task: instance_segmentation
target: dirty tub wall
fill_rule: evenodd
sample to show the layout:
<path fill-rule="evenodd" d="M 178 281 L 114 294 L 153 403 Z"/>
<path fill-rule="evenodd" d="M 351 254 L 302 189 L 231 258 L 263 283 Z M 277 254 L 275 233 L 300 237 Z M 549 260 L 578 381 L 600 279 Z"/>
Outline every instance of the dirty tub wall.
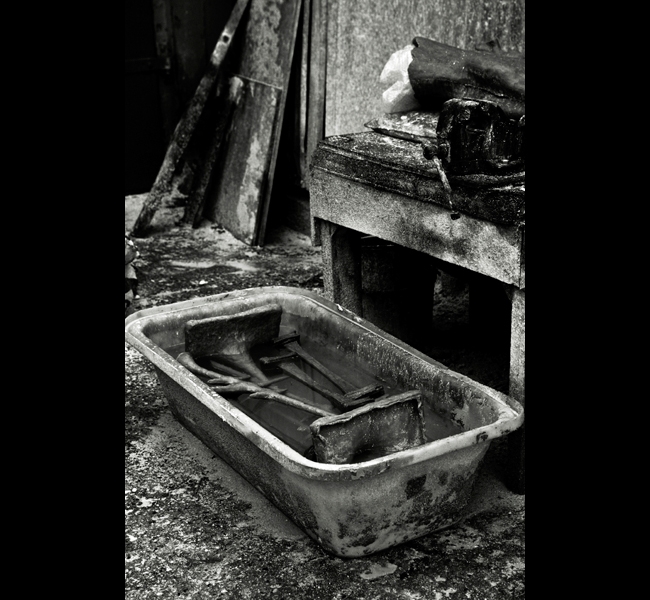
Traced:
<path fill-rule="evenodd" d="M 266 287 L 227 293 L 144 310 L 133 314 L 125 322 L 126 340 L 153 363 L 174 415 L 187 428 L 242 475 L 325 549 L 340 557 L 364 556 L 457 522 L 469 498 L 477 471 L 491 440 L 518 428 L 523 420 L 523 408 L 512 399 L 445 368 L 348 311 L 311 292 L 296 288 Z M 368 462 L 345 465 L 330 465 L 309 461 L 243 413 L 173 359 L 165 350 L 184 343 L 184 324 L 189 320 L 234 313 L 278 302 L 283 308 L 282 326 L 304 332 L 300 342 L 305 346 L 334 346 L 343 358 L 406 389 L 418 389 L 437 413 L 461 425 L 464 432 Z"/>

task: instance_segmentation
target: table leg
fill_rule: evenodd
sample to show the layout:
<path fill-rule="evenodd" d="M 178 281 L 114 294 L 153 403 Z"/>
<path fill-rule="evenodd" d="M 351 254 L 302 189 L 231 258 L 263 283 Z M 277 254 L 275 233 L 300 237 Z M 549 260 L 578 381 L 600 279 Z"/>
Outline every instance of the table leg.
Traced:
<path fill-rule="evenodd" d="M 360 234 L 352 230 L 320 219 L 318 225 L 320 229 L 319 233 L 322 251 L 324 291 L 327 298 L 339 304 L 358 315 L 362 315 L 361 257 Z"/>
<path fill-rule="evenodd" d="M 523 405 L 525 400 L 525 291 L 514 288 L 512 300 L 510 366 L 510 374 L 509 395 Z M 525 494 L 525 423 L 521 428 L 509 435 L 508 450 L 509 457 L 508 474 L 508 485 L 513 492 L 520 494 Z"/>

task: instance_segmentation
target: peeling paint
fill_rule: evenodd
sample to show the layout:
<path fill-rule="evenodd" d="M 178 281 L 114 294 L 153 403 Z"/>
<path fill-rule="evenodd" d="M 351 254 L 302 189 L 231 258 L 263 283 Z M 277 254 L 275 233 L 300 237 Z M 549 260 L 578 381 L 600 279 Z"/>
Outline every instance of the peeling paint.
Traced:
<path fill-rule="evenodd" d="M 249 152 L 246 161 L 246 170 L 241 184 L 240 193 L 240 199 L 237 205 L 236 212 L 240 230 L 245 232 L 254 231 L 259 198 L 266 168 L 266 160 L 265 151 L 257 134 L 251 139 Z"/>
<path fill-rule="evenodd" d="M 230 101 L 236 104 L 238 103 L 242 95 L 244 85 L 243 80 L 236 76 L 234 76 L 230 79 L 229 96 Z"/>

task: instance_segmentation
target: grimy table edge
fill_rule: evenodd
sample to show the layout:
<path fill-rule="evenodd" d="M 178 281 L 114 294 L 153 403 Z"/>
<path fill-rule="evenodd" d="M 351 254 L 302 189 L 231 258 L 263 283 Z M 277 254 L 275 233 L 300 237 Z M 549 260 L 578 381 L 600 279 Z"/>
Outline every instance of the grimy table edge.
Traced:
<path fill-rule="evenodd" d="M 416 157 L 413 142 L 407 150 L 414 159 L 412 164 L 405 164 L 406 156 L 402 140 L 365 140 L 376 133 L 342 136 L 335 136 L 320 144 L 312 162 L 312 173 L 310 185 L 310 207 L 312 219 L 312 240 L 315 245 L 321 245 L 319 219 L 419 251 L 444 261 L 488 276 L 521 289 L 525 289 L 525 222 L 505 224 L 465 213 L 455 220 L 442 191 L 442 186 L 434 166 L 424 159 Z M 361 143 L 380 144 L 385 152 L 380 160 L 365 160 L 364 155 L 358 151 Z M 395 155 L 394 147 L 404 160 L 391 166 L 386 157 Z M 343 150 L 340 145 L 348 146 L 356 142 L 355 151 Z M 341 141 L 343 137 L 351 138 L 352 142 Z"/>
<path fill-rule="evenodd" d="M 423 201 L 445 206 L 450 206 L 438 172 L 433 162 L 424 158 L 421 145 L 415 142 L 388 136 L 373 131 L 331 136 L 320 142 L 312 156 L 310 170 L 318 169 L 367 184 L 379 189 L 391 191 Z M 451 200 L 454 208 L 457 212 L 503 225 L 523 225 L 525 221 L 525 194 L 524 173 L 501 177 L 482 175 L 460 176 L 456 177 L 448 175 L 452 190 Z"/>

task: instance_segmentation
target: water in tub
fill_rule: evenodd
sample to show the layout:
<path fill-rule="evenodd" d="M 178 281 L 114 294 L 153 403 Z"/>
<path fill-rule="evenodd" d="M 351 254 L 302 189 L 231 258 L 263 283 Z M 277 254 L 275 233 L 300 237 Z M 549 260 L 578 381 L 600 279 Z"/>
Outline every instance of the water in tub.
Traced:
<path fill-rule="evenodd" d="M 225 396 L 227 400 L 299 453 L 311 458 L 312 440 L 309 426 L 318 416 L 271 400 L 253 399 L 247 394 L 231 395 Z M 400 388 L 393 382 L 381 379 L 356 365 L 349 365 L 336 356 L 336 352 L 327 347 L 309 348 L 310 354 L 340 376 L 360 387 L 372 384 L 382 383 L 386 395 L 397 394 L 408 390 Z M 430 408 L 427 402 L 423 401 L 423 411 L 425 423 L 425 437 L 428 442 L 450 436 L 463 431 L 457 424 L 440 416 Z M 288 377 L 275 385 L 309 404 L 334 412 L 338 412 L 328 399 L 299 382 Z M 339 389 L 326 378 L 301 359 L 296 358 L 296 363 L 312 378 L 333 391 L 340 393 Z M 269 345 L 261 345 L 252 348 L 251 354 L 255 358 L 285 354 L 286 350 L 281 350 Z M 184 350 L 184 344 L 166 350 L 174 358 Z M 213 369 L 208 362 L 198 357 L 197 363 L 208 369 Z M 368 460 L 374 457 L 366 452 L 357 462 Z M 266 370 L 267 376 L 279 375 L 279 371 Z"/>

